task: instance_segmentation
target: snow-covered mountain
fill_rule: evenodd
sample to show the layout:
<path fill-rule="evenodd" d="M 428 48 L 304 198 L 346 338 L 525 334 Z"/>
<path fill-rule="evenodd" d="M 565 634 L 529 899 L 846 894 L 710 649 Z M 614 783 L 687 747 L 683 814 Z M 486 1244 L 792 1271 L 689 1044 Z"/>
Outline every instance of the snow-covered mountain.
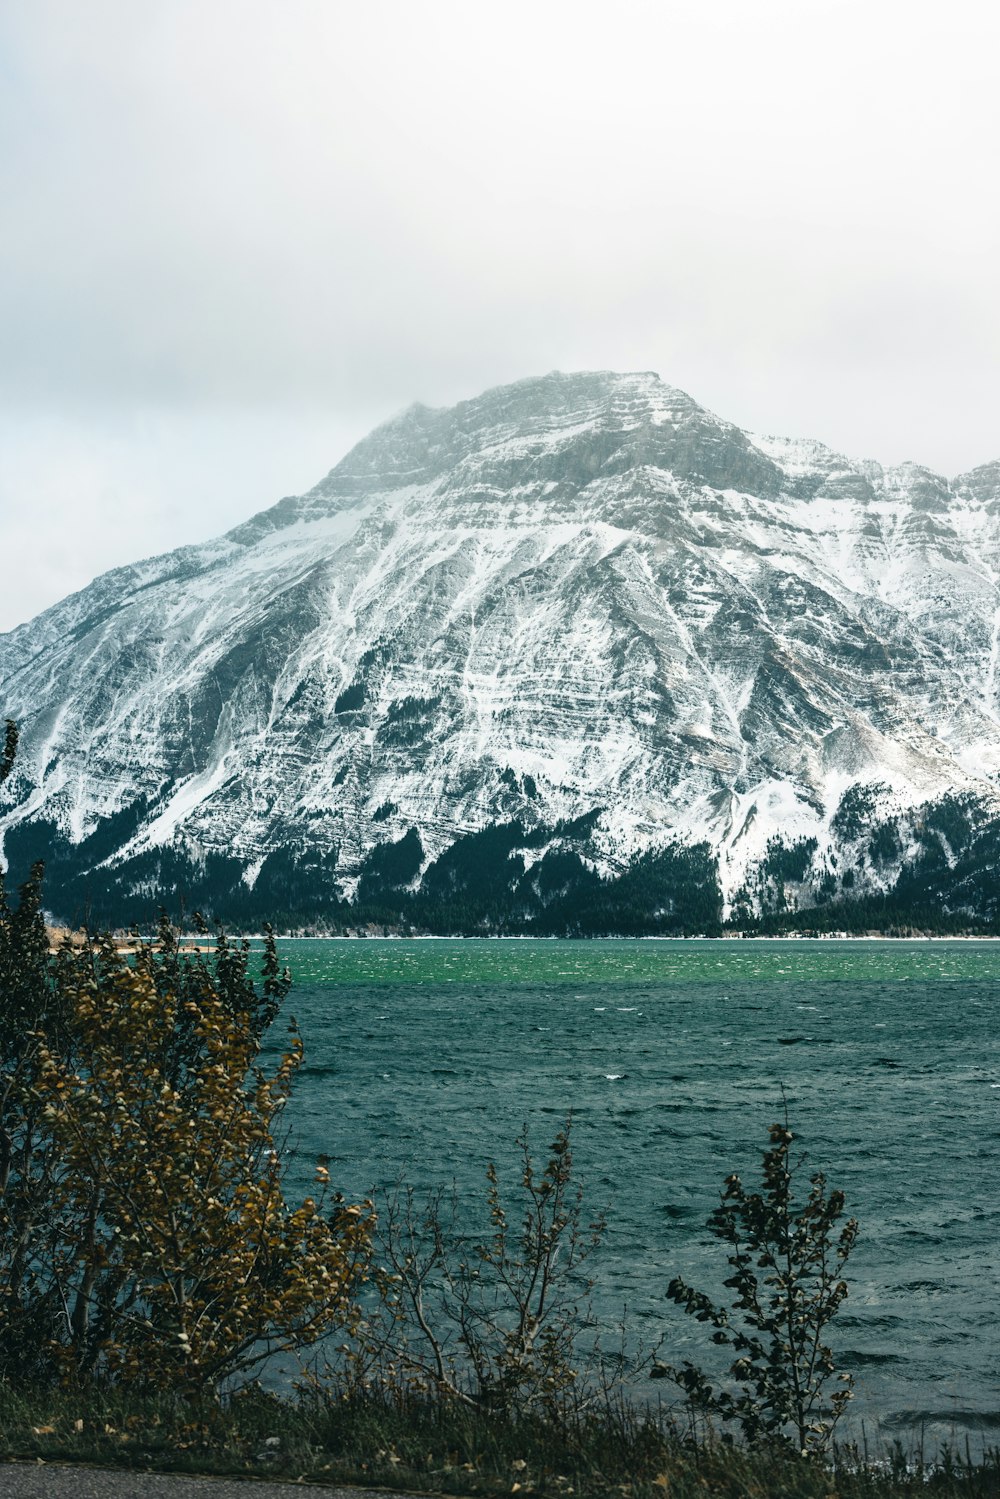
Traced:
<path fill-rule="evenodd" d="M 927 806 L 957 795 L 980 822 L 1000 812 L 1000 462 L 948 480 L 912 463 L 893 468 L 848 459 L 816 442 L 753 435 L 719 419 L 653 374 L 586 373 L 527 380 L 442 411 L 416 406 L 375 430 L 306 495 L 286 499 L 217 540 L 113 571 L 0 640 L 0 714 L 21 722 L 22 747 L 0 811 L 9 850 L 48 852 L 80 886 L 150 894 L 153 875 L 222 858 L 249 891 L 265 866 L 308 869 L 327 892 L 353 893 L 359 879 L 405 847 L 392 887 L 410 886 L 462 836 L 515 821 L 525 835 L 519 867 L 529 869 L 573 836 L 571 822 L 587 814 L 584 865 L 607 875 L 671 841 L 709 843 L 727 903 L 760 899 L 778 840 L 792 848 L 793 902 L 839 893 L 846 860 L 863 888 L 884 888 L 912 856 Z M 875 822 L 895 819 L 898 846 L 892 858 L 855 857 Z"/>

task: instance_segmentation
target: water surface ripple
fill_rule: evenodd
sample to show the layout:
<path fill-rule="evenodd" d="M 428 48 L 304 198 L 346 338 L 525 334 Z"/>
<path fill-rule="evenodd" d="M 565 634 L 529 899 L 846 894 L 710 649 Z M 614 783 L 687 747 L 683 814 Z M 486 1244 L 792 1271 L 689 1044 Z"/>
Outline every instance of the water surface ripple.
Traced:
<path fill-rule="evenodd" d="M 849 1274 L 851 1292 L 830 1339 L 858 1382 L 855 1412 L 890 1433 L 926 1428 L 931 1435 L 1000 1429 L 997 1163 L 1000 1158 L 1000 1041 L 996 1020 L 1000 943 L 968 942 L 302 940 L 281 944 L 296 983 L 287 1006 L 301 1026 L 308 1053 L 292 1119 L 300 1149 L 296 1186 L 303 1191 L 314 1155 L 328 1152 L 340 1188 L 355 1197 L 402 1178 L 421 1190 L 454 1180 L 470 1204 L 480 1206 L 487 1160 L 511 1166 L 514 1138 L 525 1120 L 540 1150 L 572 1112 L 576 1164 L 592 1208 L 608 1214 L 609 1230 L 596 1267 L 600 1318 L 612 1323 L 621 1313 L 648 1338 L 667 1331 L 666 1357 L 700 1359 L 702 1330 L 668 1305 L 663 1288 L 675 1273 L 711 1290 L 724 1274 L 720 1247 L 703 1228 L 724 1176 L 733 1170 L 753 1181 L 767 1125 L 778 1116 L 783 1088 L 794 1128 L 815 1167 L 844 1190 L 862 1229 Z"/>

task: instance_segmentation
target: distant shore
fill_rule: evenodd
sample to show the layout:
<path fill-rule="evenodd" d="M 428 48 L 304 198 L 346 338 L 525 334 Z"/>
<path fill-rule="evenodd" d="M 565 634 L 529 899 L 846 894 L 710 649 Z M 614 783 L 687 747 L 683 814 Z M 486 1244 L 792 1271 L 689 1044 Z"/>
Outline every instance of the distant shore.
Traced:
<path fill-rule="evenodd" d="M 956 942 L 991 943 L 1000 942 L 1000 935 L 968 932 L 958 933 L 910 933 L 906 934 L 829 932 L 791 932 L 779 934 L 727 932 L 717 937 L 697 934 L 673 935 L 637 935 L 616 933 L 582 936 L 563 936 L 493 933 L 413 933 L 356 930 L 348 932 L 277 932 L 278 941 L 383 942 L 413 941 L 428 942 L 474 941 L 549 942 L 555 943 L 609 941 L 660 943 L 742 942 L 767 944 L 829 942 L 872 943 L 927 943 Z M 86 932 L 57 926 L 48 926 L 49 950 L 52 955 L 68 943 L 72 948 L 81 948 L 86 942 Z M 178 939 L 178 952 L 190 956 L 210 956 L 216 951 L 215 942 L 194 934 L 181 934 Z M 140 948 L 134 936 L 112 931 L 116 951 L 123 955 L 134 955 Z M 231 938 L 262 943 L 266 934 L 261 931 L 228 933 Z M 153 934 L 142 934 L 140 942 L 156 942 Z"/>

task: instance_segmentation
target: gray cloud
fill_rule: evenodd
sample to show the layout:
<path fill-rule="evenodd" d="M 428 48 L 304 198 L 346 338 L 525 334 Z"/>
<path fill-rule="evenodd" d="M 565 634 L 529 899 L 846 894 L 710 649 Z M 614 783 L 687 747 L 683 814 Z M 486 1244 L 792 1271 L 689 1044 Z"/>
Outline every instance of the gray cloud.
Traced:
<path fill-rule="evenodd" d="M 813 435 L 858 455 L 917 459 L 952 473 L 997 455 L 999 210 L 992 184 L 1000 108 L 993 80 L 1000 16 L 977 0 L 956 0 L 947 13 L 922 0 L 717 0 L 701 4 L 551 0 L 470 6 L 462 0 L 343 0 L 77 1 L 12 0 L 0 16 L 0 390 L 4 403 L 0 533 L 21 558 L 0 602 L 0 628 L 11 626 L 106 565 L 219 530 L 286 491 L 312 483 L 369 424 L 417 398 L 441 405 L 495 383 L 552 368 L 653 368 L 723 414 L 755 429 Z M 46 561 L 35 561 L 21 530 L 26 506 L 61 539 Z"/>

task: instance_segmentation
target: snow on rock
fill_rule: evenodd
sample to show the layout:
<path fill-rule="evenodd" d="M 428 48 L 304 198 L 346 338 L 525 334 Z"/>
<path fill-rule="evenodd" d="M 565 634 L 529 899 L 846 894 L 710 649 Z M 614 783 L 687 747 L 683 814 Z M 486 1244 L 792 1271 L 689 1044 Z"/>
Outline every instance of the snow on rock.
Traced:
<path fill-rule="evenodd" d="M 113 858 L 171 840 L 240 857 L 250 884 L 269 850 L 297 839 L 337 852 L 345 889 L 369 848 L 416 826 L 428 859 L 464 832 L 512 817 L 549 824 L 601 808 L 595 843 L 610 868 L 671 836 L 714 845 L 727 895 L 740 888 L 775 836 L 833 846 L 829 823 L 847 787 L 881 782 L 901 807 L 962 788 L 995 798 L 1000 767 L 1000 463 L 949 482 L 912 463 L 893 468 L 849 460 L 816 442 L 747 435 L 651 374 L 592 373 L 528 379 L 442 411 L 416 406 L 371 433 L 307 495 L 287 498 L 216 541 L 115 570 L 0 640 L 0 703 L 23 726 L 22 749 L 0 826 L 44 816 L 76 843 L 107 818 L 144 803 Z"/>

